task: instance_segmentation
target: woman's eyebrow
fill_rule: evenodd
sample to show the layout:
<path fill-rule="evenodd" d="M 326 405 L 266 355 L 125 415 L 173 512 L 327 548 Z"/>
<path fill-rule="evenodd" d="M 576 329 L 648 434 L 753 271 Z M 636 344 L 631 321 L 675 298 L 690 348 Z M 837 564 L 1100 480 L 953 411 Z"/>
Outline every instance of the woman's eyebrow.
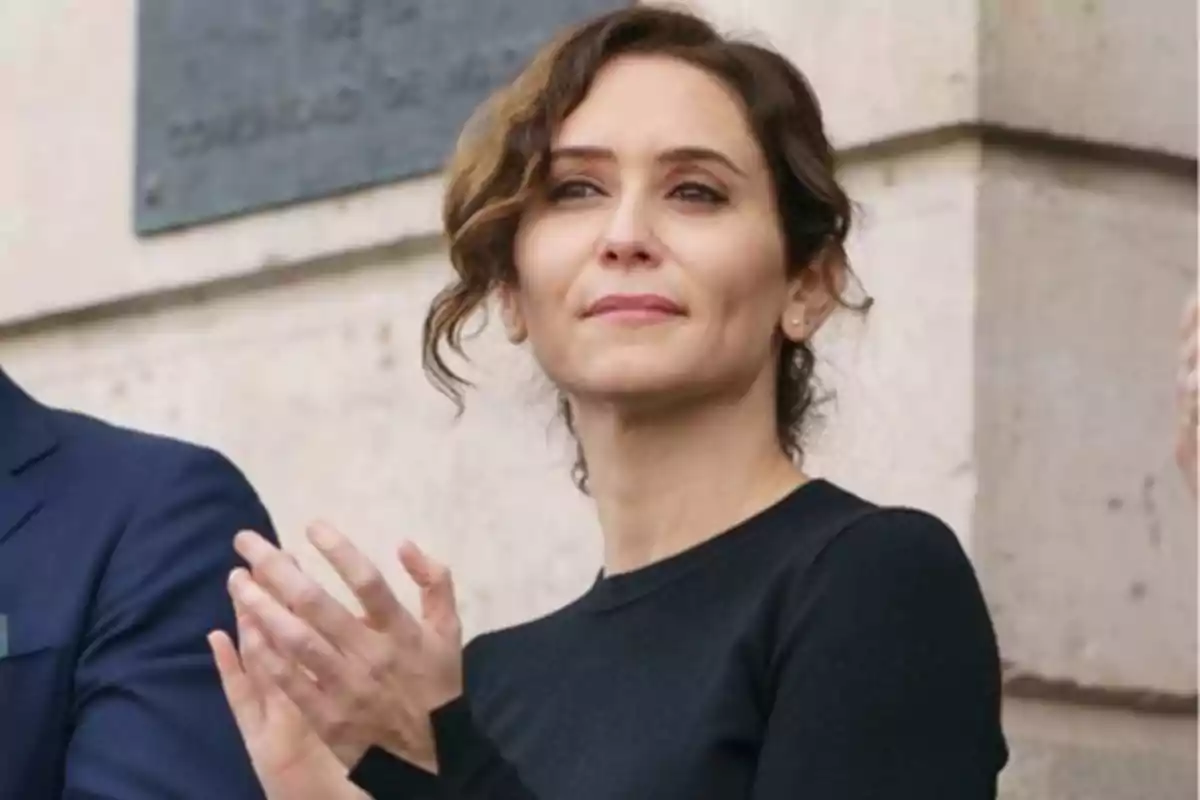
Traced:
<path fill-rule="evenodd" d="M 685 146 L 670 149 L 659 153 L 656 160 L 666 163 L 714 162 L 745 178 L 746 173 L 729 157 L 717 150 L 701 146 Z M 576 160 L 587 161 L 604 160 L 609 161 L 616 160 L 616 153 L 608 148 L 593 146 L 567 146 L 553 149 L 550 154 L 551 161 L 566 160 Z"/>

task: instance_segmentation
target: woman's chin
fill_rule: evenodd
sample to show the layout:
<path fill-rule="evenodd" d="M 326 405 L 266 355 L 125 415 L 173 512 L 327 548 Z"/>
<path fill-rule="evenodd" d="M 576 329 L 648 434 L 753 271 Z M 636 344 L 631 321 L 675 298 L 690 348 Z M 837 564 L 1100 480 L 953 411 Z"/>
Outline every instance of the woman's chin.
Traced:
<path fill-rule="evenodd" d="M 675 405 L 687 397 L 698 393 L 693 383 L 678 375 L 665 375 L 660 372 L 628 373 L 602 380 L 581 381 L 566 392 L 581 406 L 595 406 L 614 407 L 631 411 L 647 410 Z"/>

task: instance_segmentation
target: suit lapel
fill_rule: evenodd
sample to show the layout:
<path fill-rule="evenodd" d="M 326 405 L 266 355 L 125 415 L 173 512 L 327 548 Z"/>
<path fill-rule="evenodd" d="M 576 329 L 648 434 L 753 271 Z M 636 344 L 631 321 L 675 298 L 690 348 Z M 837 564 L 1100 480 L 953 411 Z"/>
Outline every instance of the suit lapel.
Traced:
<path fill-rule="evenodd" d="M 2 475 L 0 479 L 0 545 L 12 534 L 16 532 L 42 505 L 43 499 L 39 494 L 12 476 Z"/>
<path fill-rule="evenodd" d="M 42 504 L 43 498 L 30 482 L 21 478 L 22 471 L 34 462 L 48 455 L 57 445 L 57 439 L 49 423 L 49 412 L 23 392 L 4 372 L 0 369 L 0 544 L 31 518 Z"/>

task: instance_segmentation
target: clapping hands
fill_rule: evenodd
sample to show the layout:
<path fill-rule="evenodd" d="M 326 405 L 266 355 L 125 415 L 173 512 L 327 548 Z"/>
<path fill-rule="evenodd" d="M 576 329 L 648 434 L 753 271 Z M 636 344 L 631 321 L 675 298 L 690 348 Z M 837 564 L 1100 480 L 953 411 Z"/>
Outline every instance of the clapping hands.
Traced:
<path fill-rule="evenodd" d="M 450 573 L 410 543 L 400 547 L 400 563 L 421 590 L 421 617 L 415 617 L 399 602 L 376 567 L 341 533 L 326 523 L 310 527 L 308 537 L 359 600 L 365 615 L 355 616 L 300 569 L 294 559 L 253 532 L 239 533 L 234 546 L 250 567 L 234 571 L 228 586 L 240 616 L 241 658 L 224 634 L 213 634 L 212 643 L 225 690 L 264 787 L 293 784 L 297 758 L 305 763 L 314 783 L 336 764 L 344 785 L 346 774 L 374 744 L 431 773 L 438 768 L 429 713 L 462 694 L 462 639 Z"/>

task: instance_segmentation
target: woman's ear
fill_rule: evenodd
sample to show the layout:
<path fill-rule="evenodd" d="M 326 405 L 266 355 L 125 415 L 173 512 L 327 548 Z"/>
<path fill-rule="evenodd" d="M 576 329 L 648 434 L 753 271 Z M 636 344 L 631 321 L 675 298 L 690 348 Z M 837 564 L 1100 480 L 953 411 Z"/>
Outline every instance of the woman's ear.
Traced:
<path fill-rule="evenodd" d="M 498 289 L 498 299 L 502 321 L 508 340 L 514 344 L 523 343 L 527 337 L 527 330 L 516 287 L 506 284 Z"/>
<path fill-rule="evenodd" d="M 781 328 L 787 338 L 796 343 L 808 340 L 816 333 L 829 317 L 837 305 L 837 300 L 844 288 L 845 278 L 844 262 L 829 250 L 824 250 L 788 282 L 788 294 L 781 320 Z"/>

